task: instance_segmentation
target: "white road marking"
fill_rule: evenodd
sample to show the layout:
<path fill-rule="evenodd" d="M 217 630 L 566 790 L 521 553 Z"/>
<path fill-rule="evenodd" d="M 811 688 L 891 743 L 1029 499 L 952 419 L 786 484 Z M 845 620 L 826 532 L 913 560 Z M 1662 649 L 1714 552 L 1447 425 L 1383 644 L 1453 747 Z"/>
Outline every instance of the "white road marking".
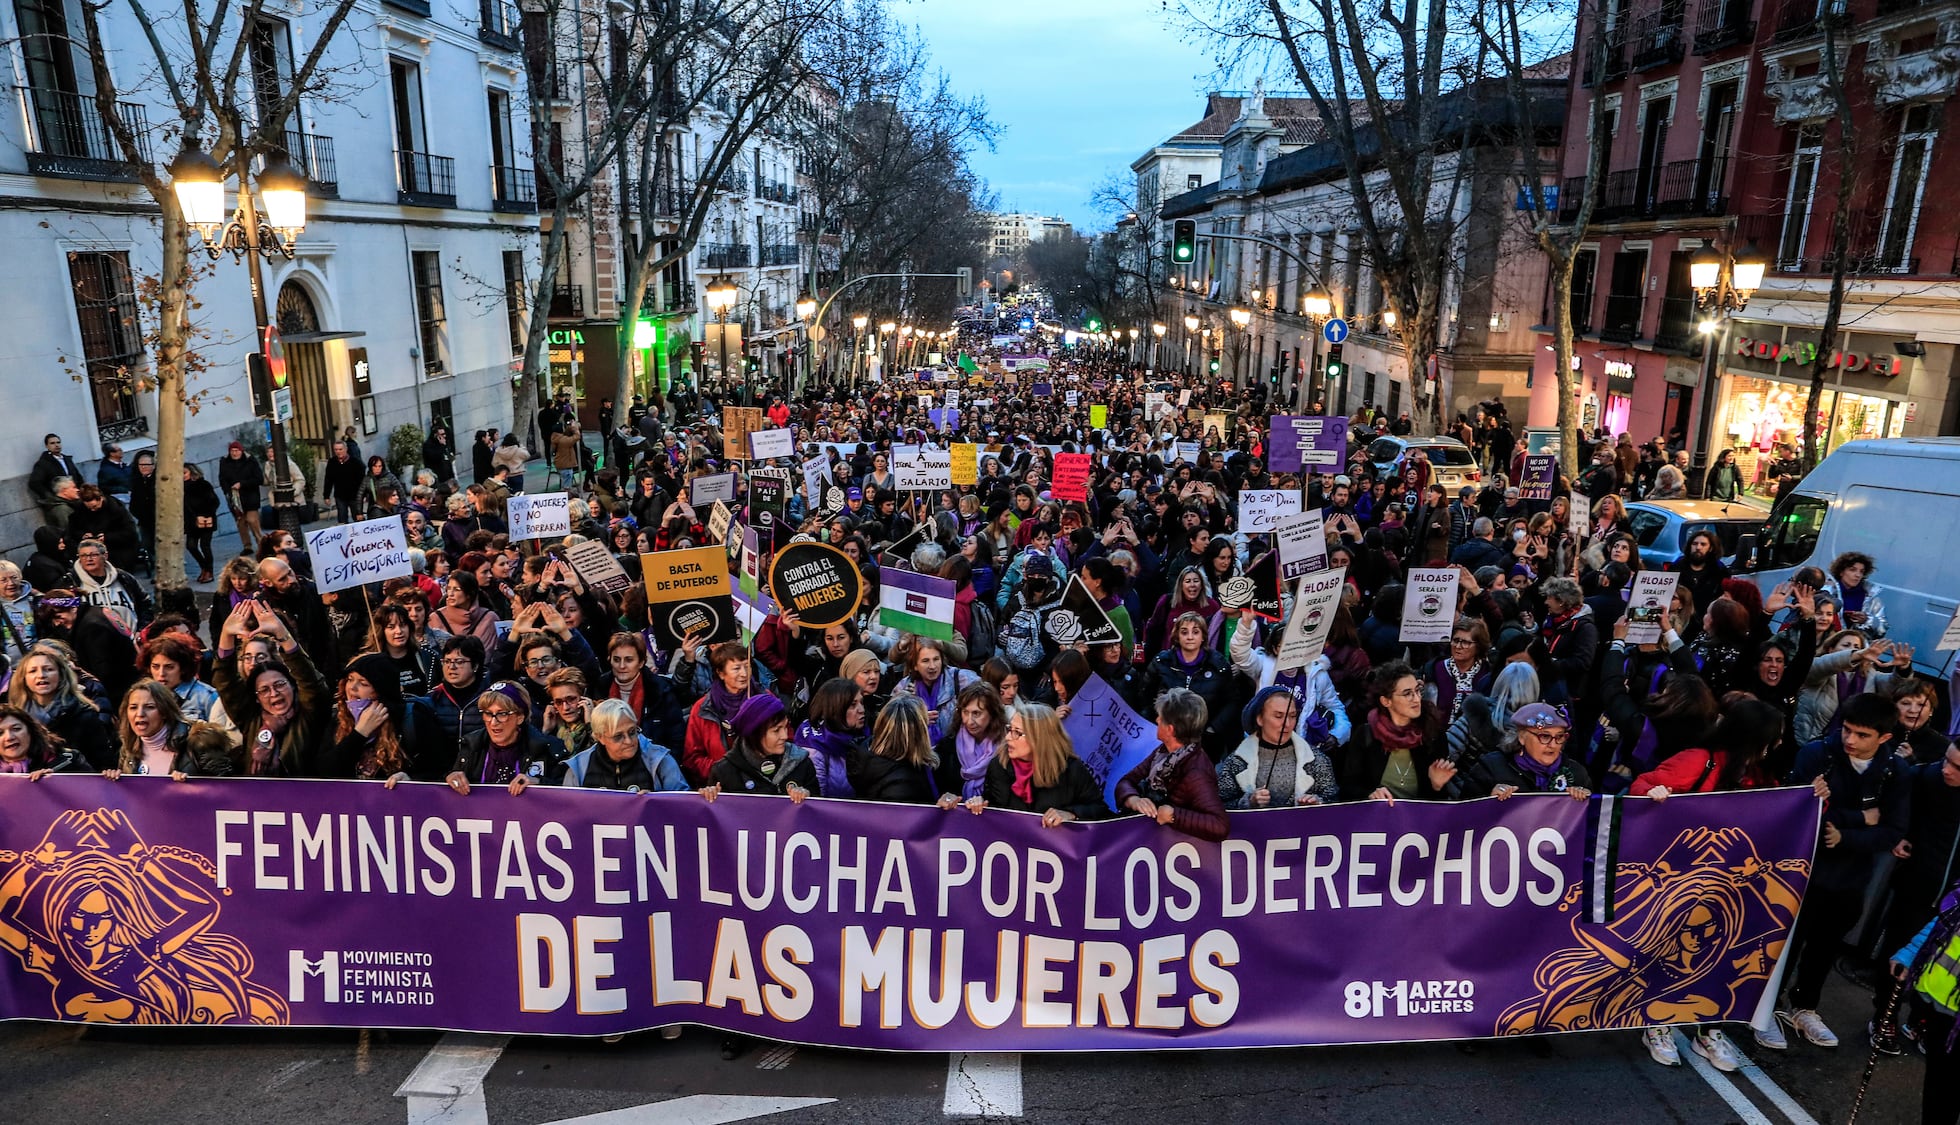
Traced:
<path fill-rule="evenodd" d="M 1766 1115 L 1722 1072 L 1693 1050 L 1689 1038 L 1677 1029 L 1672 1032 L 1678 1051 L 1694 1070 L 1737 1115 L 1747 1125 L 1774 1125 L 1771 1119 Z"/>
<path fill-rule="evenodd" d="M 561 1120 L 546 1125 L 721 1125 L 830 1103 L 835 1099 L 702 1094 L 683 1097 L 655 1103 Z"/>
<path fill-rule="evenodd" d="M 395 1096 L 406 1099 L 408 1125 L 488 1125 L 488 1113 L 482 1089 L 483 1081 L 512 1037 L 449 1033 L 443 1036 L 395 1092 Z"/>
<path fill-rule="evenodd" d="M 1738 1047 L 1738 1053 L 1742 1055 L 1746 1062 L 1740 1073 L 1746 1078 L 1795 1125 L 1819 1125 L 1816 1119 L 1801 1107 L 1799 1103 L 1778 1084 Z"/>
<path fill-rule="evenodd" d="M 1021 1076 L 1021 1056 L 1017 1053 L 953 1053 L 948 1055 L 948 1070 L 942 1111 L 947 1116 L 1003 1119 L 1021 1117 L 1023 1112 L 1023 1092 Z"/>
<path fill-rule="evenodd" d="M 787 1069 L 797 1052 L 797 1047 L 790 1045 L 780 1045 L 763 1053 L 756 1062 L 756 1069 L 771 1070 Z"/>
<path fill-rule="evenodd" d="M 319 1065 L 324 1060 L 316 1058 L 295 1061 L 277 1069 L 266 1083 L 267 1091 L 275 1091 L 307 1070 Z"/>

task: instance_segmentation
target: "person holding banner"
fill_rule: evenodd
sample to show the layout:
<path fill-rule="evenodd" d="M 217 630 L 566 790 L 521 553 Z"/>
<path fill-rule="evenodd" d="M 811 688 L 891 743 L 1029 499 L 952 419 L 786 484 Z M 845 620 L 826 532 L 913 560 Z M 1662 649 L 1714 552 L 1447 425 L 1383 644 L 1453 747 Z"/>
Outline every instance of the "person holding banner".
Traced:
<path fill-rule="evenodd" d="M 807 752 L 789 742 L 790 724 L 785 706 L 773 694 L 760 693 L 747 697 L 728 722 L 731 738 L 727 752 L 714 762 L 707 773 L 707 784 L 698 791 L 711 803 L 724 791 L 741 794 L 785 796 L 798 805 L 818 788 L 817 775 Z"/>
<path fill-rule="evenodd" d="M 333 714 L 334 696 L 305 650 L 299 645 L 280 616 L 262 603 L 246 602 L 235 609 L 224 625 L 214 661 L 213 680 L 230 718 L 242 736 L 247 757 L 244 772 L 254 776 L 314 777 L 348 777 L 351 764 L 337 757 L 321 760 Z M 266 640 L 276 647 L 277 657 L 242 670 L 240 656 L 248 638 Z"/>
<path fill-rule="evenodd" d="M 425 705 L 411 703 L 402 692 L 395 662 L 378 653 L 367 653 L 350 663 L 340 682 L 332 760 L 348 763 L 352 776 L 363 780 L 385 780 L 392 786 L 402 780 L 439 781 L 451 758 L 448 748 L 435 736 L 435 720 Z"/>
<path fill-rule="evenodd" d="M 1450 799 L 1473 799 L 1488 796 L 1504 801 L 1520 792 L 1541 793 L 1564 793 L 1575 799 L 1584 799 L 1592 795 L 1592 781 L 1583 763 L 1565 756 L 1572 725 L 1564 712 L 1543 702 L 1526 705 L 1510 715 L 1506 737 L 1499 747 L 1475 760 L 1443 787 Z"/>
<path fill-rule="evenodd" d="M 957 698 L 958 725 L 934 744 L 933 752 L 938 761 L 935 783 L 941 794 L 968 799 L 981 796 L 989 766 L 1001 741 L 1006 720 L 1006 710 L 993 686 L 983 681 L 974 681 L 961 690 Z"/>
<path fill-rule="evenodd" d="M 1072 742 L 1055 711 L 1038 703 L 1022 702 L 1005 711 L 1001 741 L 987 768 L 981 794 L 964 800 L 964 807 L 977 814 L 989 808 L 1040 814 L 1043 827 L 1056 828 L 1073 821 L 1099 821 L 1111 816 L 1102 796 L 1102 788 L 1086 764 L 1075 754 Z M 940 807 L 950 809 L 959 803 L 955 794 L 947 793 L 939 801 Z"/>
<path fill-rule="evenodd" d="M 706 779 L 717 762 L 725 756 L 734 734 L 732 719 L 748 701 L 761 692 L 752 692 L 753 667 L 749 648 L 737 642 L 724 642 L 707 649 L 708 680 L 705 691 L 694 703 L 689 712 L 681 763 L 693 779 Z"/>
<path fill-rule="evenodd" d="M 528 721 L 532 711 L 530 695 L 520 683 L 501 681 L 490 685 L 475 701 L 483 728 L 466 736 L 445 780 L 456 793 L 467 796 L 473 785 L 502 786 L 515 796 L 532 784 L 558 785 L 564 771 L 564 747 L 557 739 L 543 733 Z"/>
<path fill-rule="evenodd" d="M 655 743 L 642 733 L 635 715 L 625 702 L 609 698 L 592 707 L 590 723 L 594 745 L 569 757 L 561 784 L 572 787 L 639 793 L 684 792 L 689 788 L 678 762 L 668 747 Z"/>
<path fill-rule="evenodd" d="M 1456 767 L 1447 759 L 1441 723 L 1415 672 L 1405 661 L 1393 660 L 1373 668 L 1365 692 L 1371 704 L 1365 721 L 1356 727 L 1338 780 L 1341 793 L 1392 803 L 1397 799 L 1441 799 L 1456 776 Z"/>
<path fill-rule="evenodd" d="M 809 716 L 796 729 L 795 743 L 806 751 L 811 759 L 818 783 L 817 795 L 828 798 L 851 798 L 856 795 L 848 776 L 850 762 L 864 751 L 866 716 L 864 693 L 855 681 L 840 676 L 825 680 L 814 692 L 809 707 Z"/>
<path fill-rule="evenodd" d="M 1237 748 L 1220 760 L 1217 769 L 1219 794 L 1227 809 L 1237 810 L 1319 804 L 1337 799 L 1338 790 L 1334 767 L 1325 753 L 1318 753 L 1300 734 L 1299 703 L 1284 686 L 1268 686 L 1257 693 L 1241 714 L 1241 726 L 1249 732 Z"/>
<path fill-rule="evenodd" d="M 103 776 L 113 781 L 124 775 L 167 776 L 179 782 L 191 777 L 229 777 L 235 772 L 230 743 L 223 730 L 211 724 L 183 720 L 174 692 L 156 680 L 141 680 L 130 689 L 119 708 L 119 750 L 115 767 L 103 771 Z M 7 707 L 12 716 L 0 711 L 0 761 L 40 762 L 32 768 L 45 772 L 81 772 L 87 763 L 73 750 L 50 752 L 48 731 L 23 711 Z M 19 757 L 10 756 L 8 743 L 21 743 L 20 734 L 11 729 L 23 719 L 32 725 L 21 730 L 29 735 Z M 43 751 L 30 759 L 26 756 L 37 732 Z"/>
<path fill-rule="evenodd" d="M 25 709 L 8 704 L 0 704 L 0 777 L 23 776 L 35 782 L 52 773 L 88 773 L 95 769 L 82 754 L 58 741 Z"/>
<path fill-rule="evenodd" d="M 1173 687 L 1155 700 L 1158 747 L 1118 782 L 1114 794 L 1119 808 L 1197 838 L 1217 843 L 1230 834 L 1229 818 L 1219 794 L 1216 771 L 1203 746 L 1210 720 L 1205 700 L 1194 691 Z"/>

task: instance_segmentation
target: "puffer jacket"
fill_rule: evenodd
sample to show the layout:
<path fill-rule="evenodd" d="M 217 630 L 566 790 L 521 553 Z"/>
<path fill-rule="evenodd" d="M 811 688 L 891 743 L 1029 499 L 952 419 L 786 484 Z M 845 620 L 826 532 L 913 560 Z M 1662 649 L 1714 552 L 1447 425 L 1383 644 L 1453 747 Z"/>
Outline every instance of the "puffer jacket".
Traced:
<path fill-rule="evenodd" d="M 673 752 L 643 735 L 639 739 L 639 754 L 643 764 L 661 792 L 686 791 L 689 787 Z M 566 762 L 563 784 L 569 787 L 584 787 L 587 772 L 600 748 L 595 746 L 572 755 Z"/>
<path fill-rule="evenodd" d="M 1854 650 L 1820 654 L 1813 659 L 1798 698 L 1792 724 L 1794 736 L 1800 745 L 1823 737 L 1828 730 L 1841 702 L 1837 676 L 1851 668 L 1858 653 Z M 1893 680 L 1893 673 L 1874 670 L 1866 675 L 1862 691 L 1871 692 L 1887 690 Z"/>
<path fill-rule="evenodd" d="M 1239 729 L 1238 712 L 1242 702 L 1241 682 L 1224 655 L 1213 649 L 1204 649 L 1197 664 L 1187 669 L 1179 660 L 1177 649 L 1158 653 L 1150 662 L 1144 695 L 1152 703 L 1166 691 L 1177 688 L 1189 689 L 1199 695 L 1206 704 L 1207 724 L 1204 742 L 1207 754 L 1214 762 L 1239 742 L 1243 732 Z"/>
<path fill-rule="evenodd" d="M 787 747 L 772 774 L 765 774 L 747 750 L 738 745 L 714 763 L 707 780 L 730 793 L 786 796 L 788 788 L 794 785 L 813 795 L 818 791 L 817 775 L 807 754 L 801 747 L 792 744 Z"/>
<path fill-rule="evenodd" d="M 193 777 L 227 777 L 239 772 L 239 762 L 233 757 L 230 739 L 222 728 L 204 722 L 180 723 L 172 731 L 167 744 L 174 754 L 171 772 L 180 772 Z M 143 764 L 143 753 L 140 743 L 134 743 L 120 752 L 116 768 L 127 774 L 140 774 Z"/>
<path fill-rule="evenodd" d="M 527 723 L 522 733 L 519 751 L 518 772 L 535 784 L 557 785 L 562 783 L 566 765 L 566 756 L 562 742 Z M 498 783 L 493 780 L 486 780 L 483 772 L 490 747 L 488 730 L 479 730 L 466 737 L 450 769 L 450 773 L 462 773 L 471 785 Z"/>

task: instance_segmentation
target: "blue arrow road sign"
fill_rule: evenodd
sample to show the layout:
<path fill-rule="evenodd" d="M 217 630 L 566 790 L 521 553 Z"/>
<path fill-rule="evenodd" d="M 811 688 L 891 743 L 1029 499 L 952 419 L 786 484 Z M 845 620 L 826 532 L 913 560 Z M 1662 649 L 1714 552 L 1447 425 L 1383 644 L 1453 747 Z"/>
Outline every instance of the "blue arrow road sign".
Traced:
<path fill-rule="evenodd" d="M 1328 343 L 1337 344 L 1343 343 L 1349 334 L 1349 324 L 1342 318 L 1333 318 L 1326 323 L 1323 330 L 1324 337 Z"/>

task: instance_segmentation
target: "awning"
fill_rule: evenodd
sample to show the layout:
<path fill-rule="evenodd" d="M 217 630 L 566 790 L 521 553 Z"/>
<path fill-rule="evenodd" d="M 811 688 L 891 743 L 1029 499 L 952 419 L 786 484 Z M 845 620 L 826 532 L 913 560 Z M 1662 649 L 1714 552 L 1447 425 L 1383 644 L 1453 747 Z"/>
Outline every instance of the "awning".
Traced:
<path fill-rule="evenodd" d="M 301 344 L 320 343 L 336 340 L 364 337 L 364 331 L 354 330 L 333 330 L 292 333 L 282 333 L 280 337 L 281 342 L 287 344 Z"/>
<path fill-rule="evenodd" d="M 779 335 L 801 331 L 804 326 L 799 323 L 781 326 L 749 335 L 748 340 L 757 341 L 774 338 Z"/>

